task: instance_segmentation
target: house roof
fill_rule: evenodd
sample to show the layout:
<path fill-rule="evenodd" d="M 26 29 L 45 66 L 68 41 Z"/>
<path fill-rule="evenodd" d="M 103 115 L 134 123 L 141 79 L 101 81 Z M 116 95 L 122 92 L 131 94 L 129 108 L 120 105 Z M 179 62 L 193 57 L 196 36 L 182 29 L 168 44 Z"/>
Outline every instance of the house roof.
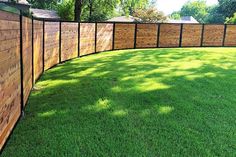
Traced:
<path fill-rule="evenodd" d="M 28 1 L 26 0 L 18 0 L 18 3 L 22 4 L 29 5 Z"/>
<path fill-rule="evenodd" d="M 172 19 L 167 22 L 170 23 L 199 23 L 196 19 L 191 16 L 184 16 L 183 18 L 182 16 L 180 20 L 172 20 Z"/>
<path fill-rule="evenodd" d="M 60 18 L 57 13 L 56 11 L 50 10 L 36 9 L 31 8 L 30 11 L 31 12 L 33 17 L 39 18 L 52 19 L 60 19 Z"/>
<path fill-rule="evenodd" d="M 17 2 L 16 0 L 17 4 L 26 5 L 30 5 L 28 1 L 26 0 L 17 0 Z M 0 2 L 11 3 L 13 3 L 8 0 L 0 0 Z"/>
<path fill-rule="evenodd" d="M 115 17 L 108 20 L 106 21 L 115 22 L 132 22 L 136 21 L 136 18 L 132 16 L 118 16 L 120 17 Z"/>

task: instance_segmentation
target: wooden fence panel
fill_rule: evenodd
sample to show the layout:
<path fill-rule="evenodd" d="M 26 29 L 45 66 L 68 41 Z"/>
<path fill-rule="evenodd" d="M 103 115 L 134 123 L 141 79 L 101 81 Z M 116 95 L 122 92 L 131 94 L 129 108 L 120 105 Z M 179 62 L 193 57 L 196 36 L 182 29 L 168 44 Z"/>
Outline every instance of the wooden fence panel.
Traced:
<path fill-rule="evenodd" d="M 34 41 L 33 39 L 34 43 L 33 42 L 34 50 L 34 81 L 36 81 L 40 76 L 43 72 L 43 22 L 41 21 L 34 20 Z"/>
<path fill-rule="evenodd" d="M 13 14 L 0 11 L 0 67 L 0 123 L 0 150 L 1 150 L 7 138 L 8 137 L 21 113 L 21 104 L 20 97 L 21 99 L 20 68 L 20 27 L 19 16 Z"/>
<path fill-rule="evenodd" d="M 26 105 L 28 99 L 32 86 L 32 20 L 29 18 L 23 17 L 22 22 L 22 39 L 23 51 L 22 49 L 23 55 L 23 80 L 24 98 L 24 105 Z"/>
<path fill-rule="evenodd" d="M 113 36 L 113 24 L 103 23 L 98 23 L 97 26 L 97 41 L 96 48 L 97 52 L 108 51 L 108 50 L 112 50 Z"/>
<path fill-rule="evenodd" d="M 227 25 L 227 27 L 225 39 L 225 46 L 236 46 L 236 25 Z"/>
<path fill-rule="evenodd" d="M 81 23 L 80 26 L 80 56 L 82 56 L 94 53 L 95 51 L 95 23 Z"/>
<path fill-rule="evenodd" d="M 157 42 L 158 28 L 158 24 L 137 24 L 137 30 L 136 47 L 139 48 L 148 48 L 157 47 Z"/>
<path fill-rule="evenodd" d="M 44 54 L 44 65 L 46 71 L 48 69 L 59 63 L 59 22 L 45 22 L 45 39 L 44 43 L 45 47 Z"/>
<path fill-rule="evenodd" d="M 201 42 L 202 28 L 203 26 L 199 24 L 185 24 L 183 25 L 182 40 L 182 47 L 193 47 L 193 46 L 197 47 L 201 46 Z"/>
<path fill-rule="evenodd" d="M 160 34 L 159 47 L 179 47 L 180 35 L 181 25 L 179 24 L 161 24 L 160 27 Z"/>
<path fill-rule="evenodd" d="M 61 23 L 61 61 L 65 61 L 76 57 L 78 56 L 78 23 L 74 23 L 65 22 Z"/>
<path fill-rule="evenodd" d="M 115 36 L 114 45 L 114 49 L 125 49 L 134 48 L 134 42 L 135 28 L 135 24 L 122 24 L 116 23 L 115 26 Z"/>
<path fill-rule="evenodd" d="M 223 42 L 224 30 L 224 25 L 205 25 L 204 29 L 203 46 L 222 46 Z"/>

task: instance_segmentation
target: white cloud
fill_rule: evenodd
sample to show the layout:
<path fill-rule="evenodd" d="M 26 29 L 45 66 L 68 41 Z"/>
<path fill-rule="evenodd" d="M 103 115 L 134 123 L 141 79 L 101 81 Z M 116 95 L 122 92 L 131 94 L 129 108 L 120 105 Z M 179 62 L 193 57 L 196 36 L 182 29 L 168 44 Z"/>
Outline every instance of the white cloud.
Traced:
<path fill-rule="evenodd" d="M 180 10 L 184 3 L 185 3 L 189 0 L 157 0 L 157 8 L 161 11 L 163 11 L 166 15 L 172 13 L 173 11 L 177 11 Z M 210 5 L 217 4 L 218 2 L 218 0 L 207 0 L 207 4 Z"/>

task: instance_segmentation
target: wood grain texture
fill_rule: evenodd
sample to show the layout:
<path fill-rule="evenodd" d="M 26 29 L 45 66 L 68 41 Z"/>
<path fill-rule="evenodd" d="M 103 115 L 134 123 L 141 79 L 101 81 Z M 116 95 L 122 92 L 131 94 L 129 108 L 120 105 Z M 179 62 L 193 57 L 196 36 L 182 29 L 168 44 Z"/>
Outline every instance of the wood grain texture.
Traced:
<path fill-rule="evenodd" d="M 80 26 L 80 56 L 82 56 L 94 53 L 95 51 L 95 23 L 81 23 Z"/>
<path fill-rule="evenodd" d="M 103 23 L 98 23 L 97 26 L 97 42 L 96 46 L 97 52 L 108 51 L 108 50 L 112 50 L 113 34 L 113 24 Z"/>
<path fill-rule="evenodd" d="M 202 25 L 198 24 L 185 24 L 183 25 L 182 40 L 182 47 L 190 47 L 197 46 L 195 47 L 201 46 L 201 39 L 202 29 Z"/>
<path fill-rule="evenodd" d="M 21 93 L 20 92 L 20 35 L 19 37 L 20 31 L 20 27 L 19 16 L 13 14 L 0 11 L 0 151 L 7 138 L 11 132 L 16 122 L 20 115 L 21 110 L 20 109 L 21 105 L 20 100 Z"/>
<path fill-rule="evenodd" d="M 36 81 L 40 76 L 43 72 L 43 22 L 41 21 L 34 20 L 34 44 L 33 42 L 34 50 L 34 81 Z"/>
<path fill-rule="evenodd" d="M 6 23 L 9 21 L 19 21 L 20 18 L 19 15 L 17 15 L 13 13 L 7 12 L 0 10 L 0 20 L 4 20 L 5 24 Z M 13 27 L 15 26 L 10 26 Z"/>
<path fill-rule="evenodd" d="M 24 105 L 26 105 L 28 98 L 32 88 L 32 20 L 29 18 L 23 17 L 22 22 L 22 35 L 23 55 L 23 80 L 24 98 Z"/>
<path fill-rule="evenodd" d="M 45 70 L 49 69 L 50 68 L 59 63 L 59 22 L 45 22 L 45 39 L 44 43 L 45 47 L 44 54 L 44 62 Z"/>
<path fill-rule="evenodd" d="M 227 25 L 227 27 L 225 39 L 225 46 L 236 46 L 236 25 Z"/>
<path fill-rule="evenodd" d="M 161 24 L 160 27 L 160 37 L 159 46 L 162 47 L 179 47 L 180 35 L 181 25 L 179 24 Z"/>
<path fill-rule="evenodd" d="M 63 22 L 61 25 L 61 60 L 64 61 L 74 58 L 78 56 L 78 23 L 69 23 Z"/>
<path fill-rule="evenodd" d="M 204 31 L 203 46 L 222 46 L 223 42 L 224 30 L 224 25 L 205 25 Z"/>
<path fill-rule="evenodd" d="M 115 26 L 115 36 L 114 45 L 114 49 L 125 49 L 134 48 L 134 42 L 135 28 L 135 24 L 120 24 L 116 23 Z"/>
<path fill-rule="evenodd" d="M 137 24 L 137 32 L 136 47 L 139 48 L 148 48 L 157 47 L 157 39 L 158 29 L 158 25 L 156 24 Z"/>

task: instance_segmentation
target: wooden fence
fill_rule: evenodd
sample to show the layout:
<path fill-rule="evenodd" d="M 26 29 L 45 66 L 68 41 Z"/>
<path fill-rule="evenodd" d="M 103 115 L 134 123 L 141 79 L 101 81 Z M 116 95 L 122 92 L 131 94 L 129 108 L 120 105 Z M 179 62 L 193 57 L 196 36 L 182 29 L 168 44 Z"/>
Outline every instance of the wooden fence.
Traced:
<path fill-rule="evenodd" d="M 104 51 L 125 49 L 144 48 L 188 47 L 204 47 L 215 46 L 219 47 L 228 46 L 236 46 L 236 25 L 217 25 L 195 24 L 165 24 L 159 23 L 155 24 L 125 23 L 83 23 L 63 21 L 53 21 L 37 20 L 6 12 L 0 10 L 0 101 L 0 150 L 2 149 L 11 132 L 18 120 L 24 109 L 33 86 L 36 81 L 42 74 L 46 70 L 51 68 L 59 63 L 78 57 Z"/>

